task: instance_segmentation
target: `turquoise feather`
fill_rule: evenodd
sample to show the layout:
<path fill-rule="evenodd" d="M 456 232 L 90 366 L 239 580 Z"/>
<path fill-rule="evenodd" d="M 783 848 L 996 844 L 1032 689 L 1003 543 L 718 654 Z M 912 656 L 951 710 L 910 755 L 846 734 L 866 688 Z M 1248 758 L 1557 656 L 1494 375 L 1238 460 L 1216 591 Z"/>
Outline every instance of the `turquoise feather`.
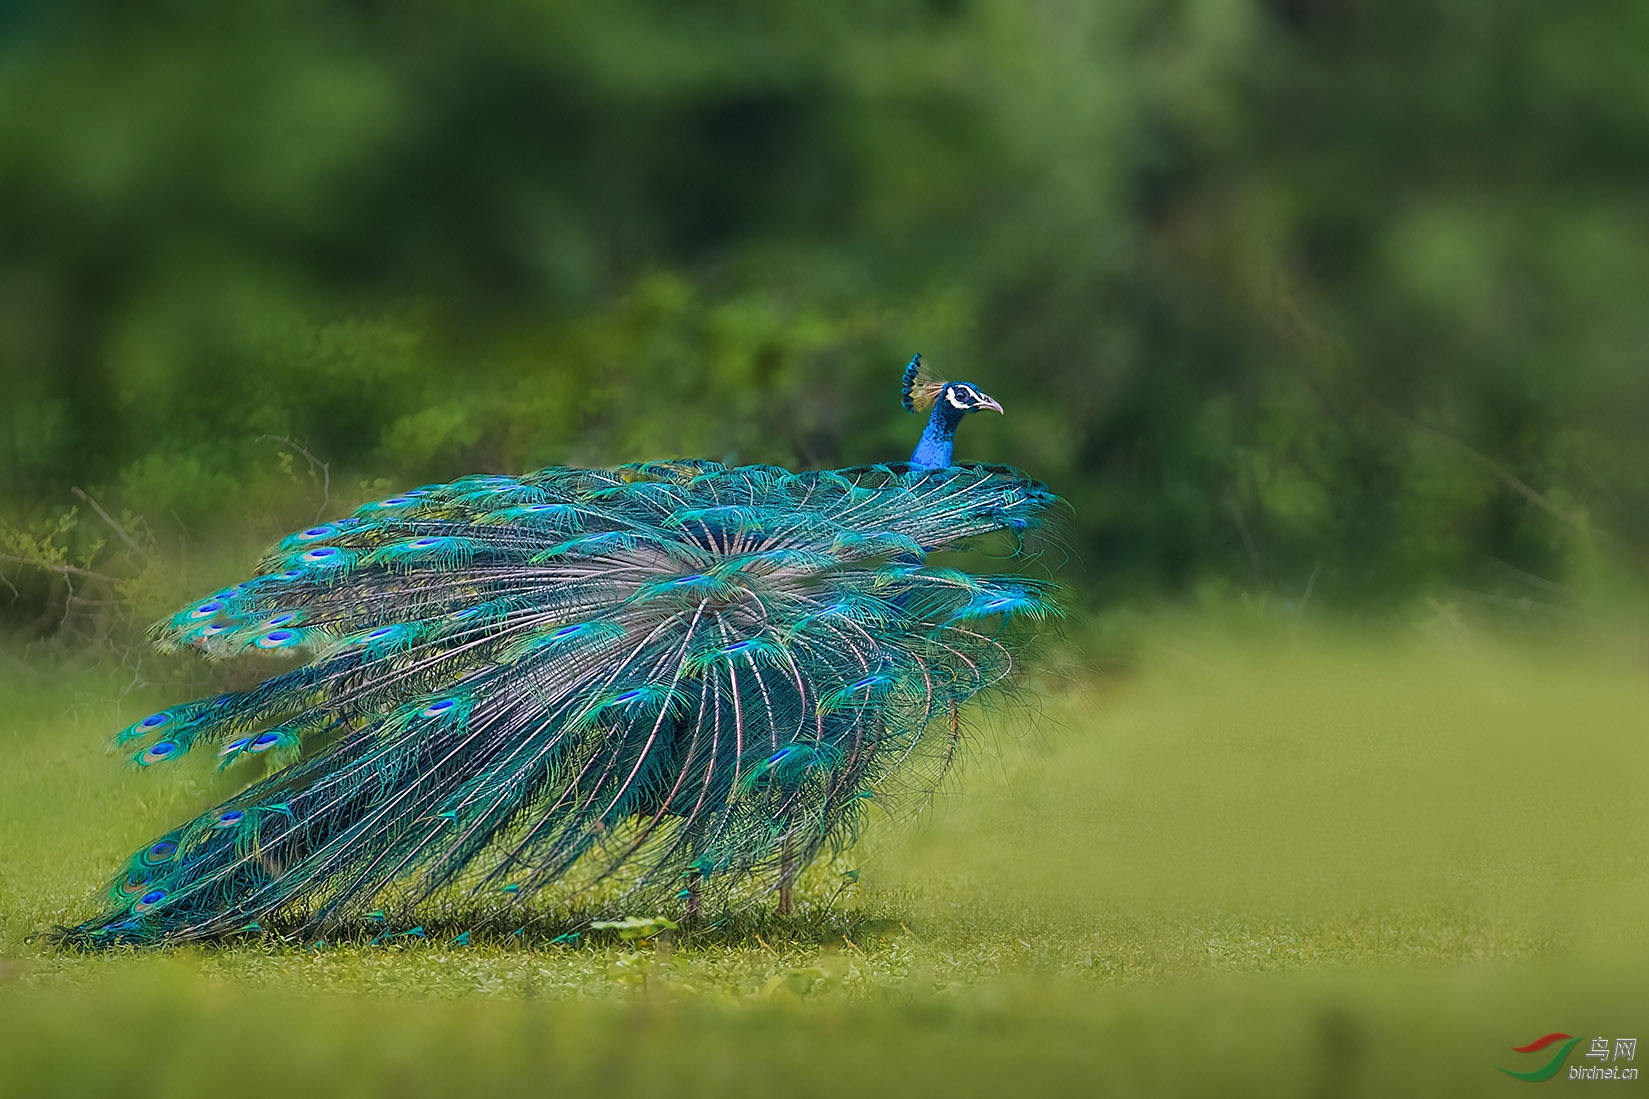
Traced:
<path fill-rule="evenodd" d="M 803 864 L 851 835 L 870 805 L 903 788 L 930 789 L 953 752 L 957 709 L 1012 676 L 1017 622 L 1058 614 L 1048 583 L 1025 577 L 976 575 L 928 563 L 930 554 L 1005 530 L 1015 551 L 1055 501 L 1046 488 L 1009 467 L 883 465 L 810 473 L 682 459 L 601 470 L 551 468 L 518 478 L 473 477 L 398 494 L 280 541 L 248 581 L 209 596 L 155 627 L 159 644 L 220 657 L 267 650 L 298 654 L 302 662 L 250 689 L 173 707 L 135 722 L 115 738 L 145 768 L 203 751 L 231 770 L 272 758 L 278 769 L 133 855 L 108 888 L 104 914 L 64 933 L 80 945 L 172 943 L 229 936 L 253 924 L 314 932 L 368 916 L 392 888 L 415 899 L 453 891 L 523 900 L 586 866 L 595 880 L 622 872 L 632 894 L 675 898 L 685 875 L 707 889 Z"/>

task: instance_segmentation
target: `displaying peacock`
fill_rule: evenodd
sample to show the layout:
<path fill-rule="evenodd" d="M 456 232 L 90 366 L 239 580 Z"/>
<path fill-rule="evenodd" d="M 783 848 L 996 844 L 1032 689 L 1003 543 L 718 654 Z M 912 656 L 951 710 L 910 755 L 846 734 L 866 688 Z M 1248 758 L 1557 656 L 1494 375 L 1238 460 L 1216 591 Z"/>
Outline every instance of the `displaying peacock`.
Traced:
<path fill-rule="evenodd" d="M 960 707 L 1014 668 L 1011 622 L 1057 614 L 1046 581 L 971 573 L 930 563 L 930 553 L 1001 531 L 1015 553 L 1055 499 L 1044 486 L 1007 467 L 952 464 L 953 434 L 967 413 L 1002 407 L 970 383 L 931 380 L 917 356 L 904 373 L 904 408 L 932 410 L 911 462 L 804 473 L 699 460 L 649 462 L 604 470 L 552 468 L 521 477 L 477 476 L 403 492 L 281 540 L 250 579 L 204 598 L 154 627 L 159 644 L 218 657 L 261 650 L 290 656 L 286 665 L 254 688 L 182 704 L 142 718 L 116 737 L 141 767 L 165 767 L 192 751 L 214 753 L 223 768 L 265 764 L 266 776 L 136 852 L 111 885 L 104 914 L 62 934 L 76 945 L 155 944 L 214 938 L 266 925 L 309 935 L 362 918 L 389 894 L 411 903 L 448 892 L 517 905 L 552 884 L 618 883 L 624 897 L 678 895 L 692 915 L 707 889 L 757 882 L 788 909 L 796 870 L 851 835 L 873 801 L 931 788 L 956 751 Z"/>

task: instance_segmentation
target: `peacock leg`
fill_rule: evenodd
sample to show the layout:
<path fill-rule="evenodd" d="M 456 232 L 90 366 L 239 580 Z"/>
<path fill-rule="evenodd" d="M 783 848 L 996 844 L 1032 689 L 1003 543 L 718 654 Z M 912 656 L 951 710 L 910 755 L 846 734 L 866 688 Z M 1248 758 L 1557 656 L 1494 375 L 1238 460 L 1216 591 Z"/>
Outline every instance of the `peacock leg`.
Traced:
<path fill-rule="evenodd" d="M 779 882 L 779 896 L 777 910 L 779 915 L 789 915 L 793 908 L 794 855 L 791 840 L 787 835 L 784 842 L 781 858 Z"/>
<path fill-rule="evenodd" d="M 957 703 L 953 698 L 949 704 L 950 735 L 947 744 L 943 766 L 941 771 L 942 775 L 948 773 L 960 740 L 960 731 L 958 707 Z"/>
<path fill-rule="evenodd" d="M 696 869 L 692 869 L 688 875 L 686 903 L 684 914 L 684 922 L 692 923 L 698 921 L 702 914 L 702 901 L 701 888 L 702 874 Z"/>

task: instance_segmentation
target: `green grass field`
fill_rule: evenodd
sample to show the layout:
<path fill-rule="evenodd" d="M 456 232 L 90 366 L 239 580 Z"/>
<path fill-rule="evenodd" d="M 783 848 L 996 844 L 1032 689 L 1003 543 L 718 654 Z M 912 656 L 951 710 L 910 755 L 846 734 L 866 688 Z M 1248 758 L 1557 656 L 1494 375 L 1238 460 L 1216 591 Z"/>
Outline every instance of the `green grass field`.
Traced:
<path fill-rule="evenodd" d="M 507 1088 L 528 1094 L 1182 1094 L 1407 1095 L 1512 1094 L 1527 1086 L 1494 1068 L 1536 1069 L 1545 1056 L 1508 1051 L 1550 1031 L 1614 1039 L 1648 1031 L 1649 852 L 1649 676 L 1641 648 L 1586 639 L 1505 645 L 1462 638 L 1244 635 L 1185 627 L 1160 633 L 1128 675 L 1083 671 L 1038 679 L 1032 710 L 984 718 L 968 765 L 920 821 L 876 827 L 839 865 L 815 868 L 794 917 L 750 914 L 638 948 L 594 932 L 571 946 L 503 938 L 460 948 L 443 936 L 311 949 L 264 941 L 210 950 L 92 956 L 54 952 L 38 933 L 88 912 L 88 898 L 127 851 L 213 796 L 210 768 L 164 777 L 130 772 L 103 754 L 104 738 L 152 699 L 115 703 L 105 680 L 6 689 L 11 717 L 0 737 L 0 1094 L 460 1095 Z"/>

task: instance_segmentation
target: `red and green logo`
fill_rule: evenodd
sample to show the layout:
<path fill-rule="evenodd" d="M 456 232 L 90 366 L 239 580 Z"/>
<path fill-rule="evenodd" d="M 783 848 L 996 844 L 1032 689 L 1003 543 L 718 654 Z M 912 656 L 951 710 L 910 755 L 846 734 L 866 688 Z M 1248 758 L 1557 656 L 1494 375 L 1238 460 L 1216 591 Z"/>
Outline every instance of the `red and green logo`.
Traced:
<path fill-rule="evenodd" d="M 1529 1071 L 1517 1071 L 1496 1065 L 1504 1073 L 1518 1079 L 1530 1082 L 1540 1082 L 1550 1079 L 1560 1071 L 1566 1059 L 1574 1047 L 1581 1039 L 1567 1034 L 1554 1032 L 1546 1035 L 1526 1045 L 1511 1047 L 1513 1052 L 1530 1053 L 1542 1050 L 1558 1042 L 1562 1044 L 1548 1062 L 1540 1068 Z"/>

